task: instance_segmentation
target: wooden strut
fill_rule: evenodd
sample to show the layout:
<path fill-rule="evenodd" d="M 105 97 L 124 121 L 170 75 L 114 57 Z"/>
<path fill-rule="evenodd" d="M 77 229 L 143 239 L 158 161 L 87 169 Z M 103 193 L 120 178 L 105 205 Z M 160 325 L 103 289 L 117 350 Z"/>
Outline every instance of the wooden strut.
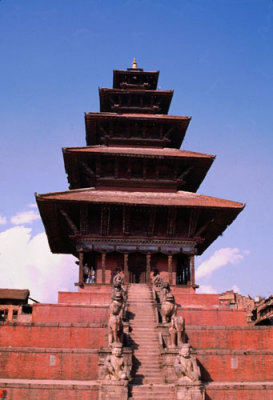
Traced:
<path fill-rule="evenodd" d="M 60 212 L 64 217 L 68 225 L 71 229 L 74 234 L 78 234 L 79 232 L 79 230 L 70 217 L 63 209 L 60 209 Z"/>
<path fill-rule="evenodd" d="M 188 236 L 189 238 L 193 236 L 196 230 L 200 214 L 200 209 L 192 209 L 190 212 L 189 224 L 188 229 Z"/>
<path fill-rule="evenodd" d="M 151 277 L 150 279 L 151 271 L 151 253 L 147 253 L 146 256 L 146 282 L 149 286 L 151 283 Z"/>
<path fill-rule="evenodd" d="M 129 278 L 128 263 L 128 253 L 124 253 L 123 255 L 124 259 L 124 272 L 125 284 L 128 284 L 129 282 Z"/>
<path fill-rule="evenodd" d="M 106 265 L 106 252 L 102 252 L 101 257 L 102 273 L 102 283 L 105 284 L 105 271 L 106 267 L 105 269 Z"/>
<path fill-rule="evenodd" d="M 183 181 L 181 182 L 185 183 L 184 177 L 185 179 L 189 173 L 193 170 L 193 167 L 190 167 L 188 168 L 179 175 L 177 179 Z"/>
<path fill-rule="evenodd" d="M 82 235 L 84 235 L 88 234 L 88 205 L 86 204 L 81 204 L 80 207 L 80 231 Z"/>
<path fill-rule="evenodd" d="M 195 232 L 194 236 L 197 237 L 201 235 L 207 228 L 210 224 L 214 222 L 216 220 L 213 218 L 208 221 L 208 222 L 201 226 L 197 232 Z"/>
<path fill-rule="evenodd" d="M 172 265 L 173 257 L 172 255 L 168 255 L 168 266 L 169 282 L 171 286 L 173 284 L 172 273 Z"/>
<path fill-rule="evenodd" d="M 195 262 L 194 255 L 191 255 L 190 258 L 190 278 L 191 286 L 194 286 L 195 284 Z"/>
<path fill-rule="evenodd" d="M 80 284 L 83 283 L 83 263 L 84 253 L 82 249 L 79 252 L 79 282 Z"/>
<path fill-rule="evenodd" d="M 89 176 L 89 177 L 93 178 L 95 176 L 95 172 L 88 166 L 86 162 L 82 161 L 81 164 Z"/>

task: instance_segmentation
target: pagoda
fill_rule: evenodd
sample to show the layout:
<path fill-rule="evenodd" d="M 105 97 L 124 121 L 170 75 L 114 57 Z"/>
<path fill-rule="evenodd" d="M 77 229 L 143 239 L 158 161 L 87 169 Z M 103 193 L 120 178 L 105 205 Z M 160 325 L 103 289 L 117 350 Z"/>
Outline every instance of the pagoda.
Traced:
<path fill-rule="evenodd" d="M 63 148 L 64 161 L 69 183 L 69 191 L 37 195 L 36 198 L 52 252 L 74 254 L 79 260 L 79 281 L 75 284 L 83 286 L 83 265 L 87 263 L 96 270 L 96 284 L 110 284 L 117 268 L 124 270 L 125 283 L 150 283 L 151 271 L 158 271 L 164 280 L 173 285 L 182 285 L 190 291 L 196 288 L 194 273 L 194 255 L 200 255 L 216 239 L 237 216 L 244 207 L 241 203 L 195 194 L 215 158 L 211 155 L 183 150 L 179 150 L 191 118 L 186 116 L 169 116 L 168 112 L 173 94 L 172 90 L 157 90 L 159 71 L 143 71 L 134 61 L 131 68 L 113 71 L 113 89 L 99 88 L 100 112 L 85 114 L 86 136 L 87 147 Z"/>
<path fill-rule="evenodd" d="M 218 238 L 244 208 L 244 204 L 202 195 L 196 193 L 214 160 L 215 156 L 180 149 L 191 117 L 167 115 L 173 92 L 168 90 L 157 90 L 159 71 L 143 71 L 134 61 L 132 67 L 126 70 L 114 70 L 112 89 L 100 88 L 100 111 L 85 114 L 87 146 L 64 148 L 63 154 L 69 185 L 68 191 L 35 195 L 52 253 L 74 254 L 80 272 L 74 291 L 59 291 L 57 304 L 38 303 L 28 304 L 29 290 L 0 290 L 0 399 L 11 400 L 156 400 L 160 399 L 177 400 L 250 400 L 273 400 L 273 356 L 272 297 L 257 302 L 230 290 L 220 294 L 196 294 L 194 257 L 203 253 L 212 242 Z M 86 268 L 95 271 L 95 282 L 86 279 Z"/>

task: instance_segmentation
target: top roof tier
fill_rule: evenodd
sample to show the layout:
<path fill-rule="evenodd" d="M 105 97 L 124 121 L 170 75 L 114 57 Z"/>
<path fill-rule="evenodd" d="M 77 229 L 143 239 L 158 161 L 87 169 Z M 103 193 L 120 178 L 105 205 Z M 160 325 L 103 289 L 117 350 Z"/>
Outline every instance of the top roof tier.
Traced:
<path fill-rule="evenodd" d="M 173 94 L 173 90 L 157 90 L 159 71 L 144 71 L 138 67 L 135 58 L 131 67 L 126 70 L 113 70 L 113 88 L 99 88 L 100 104 L 100 112 L 85 114 L 87 145 L 125 146 L 168 147 L 180 148 L 182 142 L 191 118 L 187 116 L 180 117 L 168 115 L 168 113 Z"/>
<path fill-rule="evenodd" d="M 143 71 L 143 69 L 137 67 L 137 64 L 134 58 L 132 67 L 125 70 L 114 70 L 113 75 L 113 88 L 99 88 L 100 102 L 100 112 L 128 113 L 155 114 L 167 114 L 172 99 L 173 91 L 171 90 L 161 91 L 163 90 L 157 90 L 157 86 L 159 71 Z"/>
<path fill-rule="evenodd" d="M 149 90 L 156 90 L 158 81 L 159 71 L 143 71 L 143 69 L 137 67 L 136 59 L 133 59 L 132 67 L 125 70 L 113 70 L 113 89 L 129 89 L 142 90 L 140 89 Z"/>

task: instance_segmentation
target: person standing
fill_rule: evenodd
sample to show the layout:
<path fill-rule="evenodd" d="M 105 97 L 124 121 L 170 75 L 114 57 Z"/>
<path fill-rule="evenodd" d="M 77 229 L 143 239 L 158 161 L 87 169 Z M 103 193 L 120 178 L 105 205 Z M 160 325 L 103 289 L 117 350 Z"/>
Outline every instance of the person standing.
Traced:
<path fill-rule="evenodd" d="M 95 282 L 95 271 L 93 267 L 92 265 L 89 273 L 89 283 L 94 284 Z"/>
<path fill-rule="evenodd" d="M 89 276 L 89 273 L 90 271 L 87 263 L 85 263 L 83 269 L 83 279 L 84 283 L 88 283 L 87 282 Z"/>

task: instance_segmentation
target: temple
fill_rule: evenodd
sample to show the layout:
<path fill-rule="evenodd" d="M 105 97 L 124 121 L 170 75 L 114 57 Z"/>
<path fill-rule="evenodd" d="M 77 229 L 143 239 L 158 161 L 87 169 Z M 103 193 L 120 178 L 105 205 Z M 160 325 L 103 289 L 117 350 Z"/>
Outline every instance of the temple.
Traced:
<path fill-rule="evenodd" d="M 242 203 L 199 194 L 197 191 L 215 159 L 214 155 L 183 150 L 183 140 L 190 122 L 191 117 L 167 115 L 174 91 L 157 89 L 159 71 L 143 71 L 134 60 L 131 68 L 113 71 L 113 88 L 99 88 L 100 112 L 85 113 L 86 147 L 63 147 L 63 155 L 69 186 L 67 191 L 35 195 L 52 253 L 74 254 L 79 270 L 74 292 L 59 291 L 57 304 L 34 303 L 28 305 L 29 291 L 0 290 L 0 373 L 0 399 L 25 400 L 39 399 L 44 400 L 138 400 L 142 399 L 195 400 L 253 400 L 273 398 L 272 342 L 273 338 L 272 322 L 273 318 L 272 296 L 267 299 L 253 299 L 230 291 L 220 294 L 197 294 L 198 283 L 195 279 L 195 257 L 202 254 L 225 230 L 245 207 Z"/>
<path fill-rule="evenodd" d="M 218 237 L 243 209 L 244 204 L 201 195 L 196 193 L 214 159 L 214 155 L 179 150 L 191 117 L 167 116 L 173 92 L 157 90 L 158 71 L 145 72 L 139 68 L 130 68 L 126 71 L 114 70 L 113 89 L 99 89 L 101 113 L 89 113 L 85 115 L 87 147 L 63 148 L 64 161 L 70 187 L 70 191 L 37 195 L 37 201 L 47 234 L 52 253 L 70 253 L 79 258 L 79 286 L 83 281 L 83 265 L 86 263 L 95 267 L 97 284 L 110 284 L 117 268 L 124 270 L 125 283 L 150 283 L 151 271 L 158 270 L 163 279 L 173 285 L 181 285 L 189 289 L 195 289 L 194 270 L 194 256 L 199 255 Z"/>

